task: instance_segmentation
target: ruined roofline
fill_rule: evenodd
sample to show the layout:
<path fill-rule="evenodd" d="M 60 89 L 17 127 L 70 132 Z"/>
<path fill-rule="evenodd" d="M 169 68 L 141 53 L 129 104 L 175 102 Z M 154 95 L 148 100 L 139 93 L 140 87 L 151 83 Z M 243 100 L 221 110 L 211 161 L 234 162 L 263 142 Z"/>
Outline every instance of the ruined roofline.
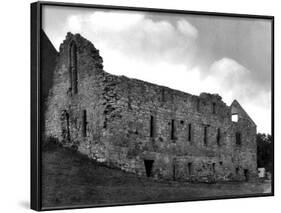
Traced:
<path fill-rule="evenodd" d="M 190 96 L 198 98 L 204 99 L 204 97 L 209 96 L 213 97 L 218 100 L 222 102 L 227 106 L 230 107 L 223 101 L 221 96 L 219 94 L 213 93 L 215 94 L 204 92 L 202 92 L 198 95 L 191 94 L 187 92 L 175 89 L 164 85 L 160 85 L 156 83 L 153 83 L 139 79 L 133 78 L 127 76 L 121 75 L 112 74 L 104 70 L 102 70 L 106 73 L 112 76 L 114 76 L 120 78 L 124 78 L 131 81 L 137 82 L 141 84 L 146 84 L 151 86 L 155 86 L 163 89 L 172 91 L 174 93 L 179 94 L 183 96 Z"/>
<path fill-rule="evenodd" d="M 205 92 L 202 92 L 198 95 L 191 94 L 187 92 L 168 87 L 168 86 L 156 84 L 157 83 L 153 83 L 139 79 L 133 78 L 127 76 L 121 75 L 112 74 L 106 71 L 102 67 L 101 71 L 109 75 L 116 77 L 120 79 L 124 78 L 125 79 L 136 82 L 139 84 L 145 84 L 147 85 L 159 87 L 160 89 L 164 89 L 180 96 L 184 97 L 193 97 L 201 99 L 205 99 L 205 97 L 210 96 L 208 97 L 214 98 L 219 101 L 220 101 L 228 107 L 231 107 L 231 105 L 228 105 L 223 101 L 221 96 L 217 94 L 213 94 Z M 68 44 L 73 40 L 74 40 L 78 41 L 82 39 L 84 41 L 95 51 L 97 51 L 97 53 L 101 58 L 103 57 L 99 55 L 99 51 L 90 40 L 87 39 L 79 33 L 75 33 L 69 32 L 66 35 L 65 39 L 63 41 L 60 45 L 60 51 L 58 52 L 61 52 L 63 47 Z"/>
<path fill-rule="evenodd" d="M 234 99 L 230 106 L 232 109 L 233 107 L 236 108 L 238 107 L 240 111 L 241 110 L 244 115 L 252 124 L 252 125 L 256 127 L 257 126 L 256 124 L 244 109 L 236 99 Z"/>

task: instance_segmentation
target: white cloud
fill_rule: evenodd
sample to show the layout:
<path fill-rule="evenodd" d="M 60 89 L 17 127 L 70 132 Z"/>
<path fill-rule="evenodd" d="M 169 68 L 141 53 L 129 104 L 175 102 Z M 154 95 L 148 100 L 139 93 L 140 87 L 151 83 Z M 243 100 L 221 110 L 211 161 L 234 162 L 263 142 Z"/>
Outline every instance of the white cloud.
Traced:
<path fill-rule="evenodd" d="M 256 99 L 263 91 L 256 92 L 259 90 L 259 86 L 251 78 L 251 72 L 245 67 L 233 59 L 227 58 L 222 58 L 222 59 L 215 61 L 210 67 L 206 81 L 214 82 L 215 81 L 217 82 L 216 86 L 210 87 L 211 90 L 215 92 L 220 92 L 227 91 L 232 96 L 231 99 L 235 98 L 245 102 L 249 101 L 249 97 L 252 100 Z"/>
<path fill-rule="evenodd" d="M 139 14 L 127 12 L 126 13 L 118 12 L 94 12 L 93 14 L 84 18 L 88 23 L 93 24 L 93 26 L 92 27 L 98 30 L 114 32 L 120 32 L 133 27 L 144 19 L 144 15 L 143 14 Z"/>
<path fill-rule="evenodd" d="M 271 109 L 270 111 L 271 103 L 271 93 L 267 91 L 260 91 L 260 87 L 255 82 L 251 80 L 250 75 L 250 71 L 246 68 L 234 60 L 229 58 L 223 58 L 216 61 L 212 64 L 210 68 L 208 77 L 202 81 L 206 88 L 209 92 L 216 93 L 220 94 L 228 105 L 235 99 L 239 101 L 242 106 L 256 123 L 258 131 L 270 132 L 271 128 Z"/>
<path fill-rule="evenodd" d="M 83 20 L 80 16 L 72 15 L 74 16 L 70 16 L 68 20 L 68 24 L 69 24 L 72 31 L 75 32 L 80 32 L 81 30 L 82 24 L 81 24 Z"/>
<path fill-rule="evenodd" d="M 185 64 L 173 64 L 164 61 L 156 63 L 144 63 L 140 60 L 135 58 L 129 58 L 125 55 L 117 51 L 106 50 L 104 56 L 108 60 L 104 60 L 104 64 L 105 70 L 113 74 L 120 75 L 124 75 L 132 78 L 141 79 L 153 83 L 167 86 L 171 88 L 187 92 L 193 94 L 200 94 L 200 88 L 198 88 L 199 83 L 201 78 L 200 73 L 200 67 L 194 67 L 188 71 Z"/>
<path fill-rule="evenodd" d="M 118 12 L 105 12 L 99 11 L 91 14 L 83 15 L 75 15 L 68 17 L 66 24 L 63 30 L 65 33 L 69 31 L 80 34 L 93 42 L 96 47 L 102 51 L 103 48 L 114 49 L 133 57 L 148 61 L 151 63 L 162 61 L 166 61 L 172 63 L 184 63 L 191 68 L 194 56 L 197 48 L 196 44 L 196 40 L 198 36 L 198 32 L 196 28 L 184 19 L 180 19 L 174 24 L 167 21 L 156 21 L 147 17 L 142 13 Z M 59 45 L 55 40 L 57 49 Z"/>
<path fill-rule="evenodd" d="M 222 58 L 212 63 L 209 68 L 203 69 L 200 65 L 195 63 L 194 57 L 201 57 L 196 54 L 197 46 L 196 42 L 201 33 L 190 23 L 184 19 L 179 19 L 174 22 L 154 20 L 148 17 L 143 13 L 121 12 L 106 12 L 98 11 L 85 15 L 74 15 L 68 16 L 66 23 L 59 33 L 45 30 L 55 45 L 57 49 L 68 31 L 80 34 L 91 41 L 100 51 L 100 53 L 104 60 L 104 67 L 107 72 L 118 75 L 123 75 L 166 86 L 193 94 L 198 95 L 202 92 L 215 93 L 220 94 L 225 102 L 229 105 L 235 99 L 237 99 L 257 124 L 259 131 L 270 132 L 271 125 L 270 108 L 270 92 L 263 91 L 259 91 L 259 87 L 251 79 L 250 71 L 245 67 L 233 59 L 229 58 Z"/>
<path fill-rule="evenodd" d="M 188 22 L 186 20 L 182 19 L 177 22 L 177 26 L 181 33 L 182 32 L 184 35 L 189 36 L 195 38 L 197 38 L 198 34 L 198 32 L 196 28 Z"/>

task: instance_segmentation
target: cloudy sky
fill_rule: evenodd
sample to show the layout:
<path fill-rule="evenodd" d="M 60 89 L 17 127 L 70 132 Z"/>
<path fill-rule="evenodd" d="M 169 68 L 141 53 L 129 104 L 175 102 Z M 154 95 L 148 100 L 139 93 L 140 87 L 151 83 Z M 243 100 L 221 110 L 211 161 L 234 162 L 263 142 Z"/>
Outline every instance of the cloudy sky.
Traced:
<path fill-rule="evenodd" d="M 257 125 L 258 132 L 271 133 L 271 25 L 269 20 L 216 17 L 197 15 L 187 15 L 106 10 L 49 6 L 43 6 L 43 29 L 57 50 L 60 44 L 65 38 L 67 32 L 79 33 L 93 43 L 103 58 L 105 71 L 118 75 L 123 75 L 143 80 L 198 95 L 202 92 L 217 93 L 221 95 L 224 100 L 229 106 L 234 99 L 238 100 Z"/>

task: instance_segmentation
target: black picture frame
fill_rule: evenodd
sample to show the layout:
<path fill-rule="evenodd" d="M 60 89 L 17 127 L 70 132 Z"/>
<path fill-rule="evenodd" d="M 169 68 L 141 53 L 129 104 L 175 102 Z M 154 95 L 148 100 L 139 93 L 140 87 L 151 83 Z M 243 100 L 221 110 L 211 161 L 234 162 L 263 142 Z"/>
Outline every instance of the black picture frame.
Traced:
<path fill-rule="evenodd" d="M 274 16 L 228 13 L 226 13 L 195 11 L 149 8 L 102 5 L 82 4 L 78 3 L 40 2 L 31 3 L 31 183 L 30 181 L 31 189 L 31 209 L 39 211 L 45 210 L 66 209 L 71 209 L 95 207 L 114 206 L 160 203 L 192 201 L 211 200 L 221 199 L 240 198 L 274 196 L 274 154 L 272 157 L 273 162 L 272 181 L 272 188 L 271 193 L 250 195 L 232 196 L 221 196 L 210 198 L 204 198 L 173 201 L 157 202 L 140 202 L 124 204 L 110 204 L 73 206 L 69 206 L 46 208 L 42 206 L 42 192 L 41 169 L 42 166 L 41 161 L 41 115 L 42 106 L 41 99 L 41 87 L 42 83 L 41 76 L 41 56 L 40 31 L 42 23 L 42 6 L 59 6 L 81 8 L 112 9 L 127 11 L 138 11 L 162 13 L 183 14 L 187 14 L 204 15 L 220 17 L 231 17 L 255 19 L 265 19 L 271 21 L 271 57 L 271 114 L 272 118 L 271 121 L 272 129 L 271 127 L 272 142 L 274 147 Z"/>

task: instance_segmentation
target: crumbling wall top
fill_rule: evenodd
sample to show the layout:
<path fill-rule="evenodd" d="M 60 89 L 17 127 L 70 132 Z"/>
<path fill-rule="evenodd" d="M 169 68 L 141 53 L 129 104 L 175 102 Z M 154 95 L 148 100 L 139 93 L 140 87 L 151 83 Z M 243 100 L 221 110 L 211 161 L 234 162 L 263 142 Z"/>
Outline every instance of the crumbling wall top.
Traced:
<path fill-rule="evenodd" d="M 99 67 L 103 68 L 103 60 L 99 53 L 99 50 L 88 40 L 79 34 L 80 33 L 75 34 L 68 32 L 65 39 L 61 44 L 60 47 L 60 54 L 66 54 L 69 52 L 71 44 L 75 44 L 77 48 L 77 53 L 89 56 L 93 59 L 94 59 L 95 63 L 100 65 Z"/>
<path fill-rule="evenodd" d="M 210 99 L 220 101 L 222 100 L 222 97 L 218 94 L 214 94 L 208 93 L 202 92 L 204 93 L 200 93 L 199 97 L 205 99 Z"/>

